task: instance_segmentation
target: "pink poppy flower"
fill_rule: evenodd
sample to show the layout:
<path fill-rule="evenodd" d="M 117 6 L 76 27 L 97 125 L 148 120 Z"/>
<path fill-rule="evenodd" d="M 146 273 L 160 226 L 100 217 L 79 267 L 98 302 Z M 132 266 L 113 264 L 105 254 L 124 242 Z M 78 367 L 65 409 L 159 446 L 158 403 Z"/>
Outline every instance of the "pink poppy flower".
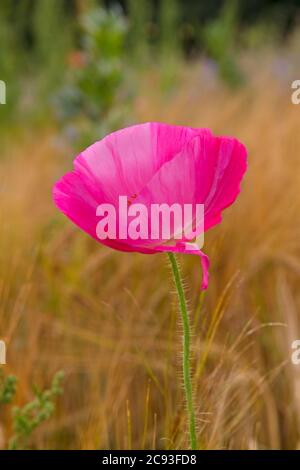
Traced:
<path fill-rule="evenodd" d="M 210 130 L 168 125 L 154 122 L 136 125 L 114 132 L 84 150 L 74 161 L 74 170 L 64 175 L 54 186 L 53 195 L 56 206 L 61 211 L 78 226 L 103 245 L 122 251 L 149 254 L 164 252 L 195 254 L 200 257 L 203 271 L 202 289 L 207 289 L 209 261 L 206 255 L 184 235 L 173 243 L 173 235 L 167 242 L 160 239 L 154 240 L 150 237 L 137 240 L 120 238 L 99 240 L 97 233 L 97 226 L 99 219 L 96 208 L 101 204 L 109 204 L 117 207 L 120 196 L 127 196 L 130 204 L 134 202 L 148 207 L 152 204 L 204 204 L 204 232 L 220 222 L 223 210 L 233 203 L 240 191 L 240 184 L 247 167 L 247 153 L 245 147 L 235 138 L 213 136 Z"/>

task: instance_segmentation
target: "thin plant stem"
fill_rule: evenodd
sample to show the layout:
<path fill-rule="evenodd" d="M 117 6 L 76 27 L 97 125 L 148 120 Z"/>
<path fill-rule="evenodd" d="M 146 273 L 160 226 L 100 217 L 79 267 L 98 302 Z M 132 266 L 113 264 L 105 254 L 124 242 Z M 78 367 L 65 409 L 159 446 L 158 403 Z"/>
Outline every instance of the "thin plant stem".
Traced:
<path fill-rule="evenodd" d="M 193 403 L 192 386 L 190 368 L 190 347 L 191 337 L 189 317 L 187 309 L 187 305 L 182 280 L 178 263 L 174 254 L 169 252 L 168 255 L 172 269 L 174 279 L 178 297 L 179 304 L 183 325 L 183 372 L 185 396 L 188 411 L 189 429 L 190 444 L 192 450 L 196 450 L 197 448 L 196 426 L 195 421 L 195 415 Z"/>

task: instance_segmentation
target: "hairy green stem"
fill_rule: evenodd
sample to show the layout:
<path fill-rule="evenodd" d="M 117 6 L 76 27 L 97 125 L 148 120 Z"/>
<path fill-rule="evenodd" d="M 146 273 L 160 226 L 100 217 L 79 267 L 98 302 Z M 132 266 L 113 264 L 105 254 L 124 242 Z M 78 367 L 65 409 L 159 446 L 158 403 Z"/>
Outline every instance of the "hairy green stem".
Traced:
<path fill-rule="evenodd" d="M 190 336 L 191 338 L 189 317 L 187 309 L 187 305 L 183 286 L 179 267 L 175 255 L 172 253 L 168 253 L 168 255 L 172 269 L 173 274 L 178 297 L 180 310 L 183 324 L 183 371 L 185 395 L 187 405 L 189 425 L 189 432 L 191 449 L 196 451 L 197 447 L 196 429 L 195 418 L 195 414 L 193 404 L 192 388 L 190 368 Z"/>

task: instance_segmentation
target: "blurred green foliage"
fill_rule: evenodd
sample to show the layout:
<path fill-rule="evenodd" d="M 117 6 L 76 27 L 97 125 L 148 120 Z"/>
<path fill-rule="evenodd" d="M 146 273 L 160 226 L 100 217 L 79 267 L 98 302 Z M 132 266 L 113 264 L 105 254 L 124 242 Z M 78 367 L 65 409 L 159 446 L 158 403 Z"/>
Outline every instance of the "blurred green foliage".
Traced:
<path fill-rule="evenodd" d="M 153 11 L 151 2 L 144 0 L 128 0 L 129 35 L 129 41 L 128 41 L 131 52 L 131 58 L 138 67 L 142 66 L 146 63 L 150 53 L 149 48 L 151 27 L 153 19 Z"/>
<path fill-rule="evenodd" d="M 33 56 L 36 81 L 35 87 L 37 84 L 39 88 L 39 98 L 47 98 L 48 93 L 56 86 L 64 80 L 64 76 L 65 58 L 72 45 L 71 28 L 71 22 L 66 17 L 64 13 L 64 3 L 60 0 L 39 0 L 36 4 L 33 12 L 32 25 L 32 30 L 34 41 L 34 56 Z"/>
<path fill-rule="evenodd" d="M 138 74 L 154 66 L 159 71 L 163 91 L 173 89 L 180 71 L 184 69 L 182 60 L 196 53 L 205 54 L 216 66 L 219 76 L 223 82 L 233 88 L 242 84 L 245 78 L 239 60 L 241 47 L 253 48 L 264 47 L 270 40 L 280 42 L 296 24 L 297 1 L 258 1 L 213 0 L 209 2 L 196 2 L 192 0 L 79 0 L 0 0 L 0 79 L 6 82 L 6 104 L 0 106 L 1 131 L 13 121 L 22 126 L 34 119 L 49 122 L 49 118 L 57 118 L 65 132 L 79 149 L 107 133 L 132 121 L 129 110 L 130 100 L 143 76 Z"/>
<path fill-rule="evenodd" d="M 15 395 L 16 391 L 17 380 L 15 376 L 10 375 L 6 377 L 5 376 L 2 370 L 0 370 L 0 405 L 3 404 L 10 404 L 13 399 Z"/>
<path fill-rule="evenodd" d="M 41 0 L 33 2 L 29 0 L 21 0 L 17 2 L 10 0 L 1 0 L 0 9 L 0 79 L 6 81 L 7 95 L 6 105 L 0 107 L 0 117 L 1 127 L 8 127 L 12 120 L 24 123 L 24 115 L 27 121 L 36 116 L 49 118 L 49 112 L 45 112 L 49 104 L 49 94 L 51 90 L 64 80 L 64 74 L 65 56 L 71 44 L 71 20 L 64 12 L 62 0 Z"/>
<path fill-rule="evenodd" d="M 19 91 L 17 83 L 13 76 L 20 70 L 21 66 L 19 60 L 19 55 L 17 52 L 19 46 L 18 42 L 22 33 L 22 24 L 20 10 L 19 8 L 15 13 L 17 20 L 18 29 L 17 30 L 18 34 L 15 33 L 12 27 L 12 22 L 11 18 L 12 14 L 12 3 L 7 0 L 1 1 L 0 14 L 0 77 L 5 83 L 10 85 L 10 93 L 15 99 L 8 98 L 5 106 L 0 106 L 0 119 L 5 116 L 6 118 L 12 114 L 14 106 L 19 96 Z M 24 57 L 22 61 L 24 63 Z"/>
<path fill-rule="evenodd" d="M 126 93 L 123 88 L 125 73 L 124 61 L 125 49 L 125 40 L 127 29 L 127 24 L 124 16 L 119 8 L 108 10 L 98 7 L 87 11 L 80 17 L 81 35 L 81 47 L 72 51 L 68 58 L 69 66 L 64 85 L 56 97 L 54 103 L 60 120 L 66 124 L 66 130 L 72 135 L 77 147 L 81 148 L 100 138 L 110 131 L 122 125 L 125 119 L 126 105 Z"/>
<path fill-rule="evenodd" d="M 161 0 L 161 4 L 159 14 L 160 38 L 159 45 L 161 64 L 162 85 L 164 90 L 168 90 L 175 84 L 178 73 L 178 68 L 180 63 L 182 48 L 181 49 L 182 41 L 180 26 L 180 3 L 176 0 Z"/>
<path fill-rule="evenodd" d="M 237 42 L 238 10 L 238 4 L 237 0 L 228 0 L 225 4 L 220 16 L 205 26 L 202 33 L 203 41 L 208 55 L 217 63 L 220 76 L 229 86 L 233 88 L 242 84 L 244 79 L 241 69 L 239 67 L 237 59 L 236 59 L 238 50 L 236 46 Z"/>
<path fill-rule="evenodd" d="M 161 0 L 160 13 L 159 11 L 160 29 L 160 44 L 161 52 L 163 56 L 171 55 L 176 58 L 180 53 L 181 49 L 180 18 L 180 2 L 177 0 Z"/>
<path fill-rule="evenodd" d="M 48 420 L 53 414 L 55 410 L 55 401 L 57 397 L 63 393 L 62 384 L 64 377 L 64 371 L 59 371 L 54 376 L 50 388 L 43 391 L 37 387 L 33 387 L 34 399 L 26 404 L 22 407 L 14 407 L 12 411 L 12 425 L 14 434 L 9 441 L 8 448 L 11 450 L 28 449 L 29 445 L 29 439 L 34 430 L 38 428 L 43 422 Z M 10 405 L 15 397 L 17 385 L 17 377 L 10 375 L 6 377 L 1 369 L 0 374 L 0 405 Z"/>

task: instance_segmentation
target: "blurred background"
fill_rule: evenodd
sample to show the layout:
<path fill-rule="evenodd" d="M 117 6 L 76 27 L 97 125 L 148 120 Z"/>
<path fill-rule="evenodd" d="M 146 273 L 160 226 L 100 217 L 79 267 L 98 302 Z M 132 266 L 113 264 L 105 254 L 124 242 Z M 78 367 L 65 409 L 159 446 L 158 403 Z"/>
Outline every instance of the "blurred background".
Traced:
<path fill-rule="evenodd" d="M 235 135 L 249 149 L 249 167 L 238 202 L 225 213 L 223 223 L 207 233 L 204 250 L 211 258 L 211 278 L 208 292 L 200 294 L 200 262 L 193 257 L 180 258 L 187 287 L 193 332 L 193 378 L 200 449 L 300 449 L 300 366 L 291 364 L 292 342 L 300 337 L 300 230 L 299 221 L 300 199 L 300 107 L 291 103 L 291 83 L 300 78 L 300 1 L 142 0 L 112 1 L 84 0 L 0 0 L 0 79 L 6 83 L 6 104 L 0 105 L 0 338 L 7 344 L 7 365 L 0 366 L 0 449 L 187 449 L 188 443 L 181 370 L 181 330 L 170 272 L 164 255 L 147 256 L 114 252 L 88 238 L 57 211 L 52 202 L 51 189 L 55 181 L 72 166 L 72 160 L 80 150 L 111 131 L 133 123 L 153 120 L 196 127 L 210 127 L 215 134 Z"/>

